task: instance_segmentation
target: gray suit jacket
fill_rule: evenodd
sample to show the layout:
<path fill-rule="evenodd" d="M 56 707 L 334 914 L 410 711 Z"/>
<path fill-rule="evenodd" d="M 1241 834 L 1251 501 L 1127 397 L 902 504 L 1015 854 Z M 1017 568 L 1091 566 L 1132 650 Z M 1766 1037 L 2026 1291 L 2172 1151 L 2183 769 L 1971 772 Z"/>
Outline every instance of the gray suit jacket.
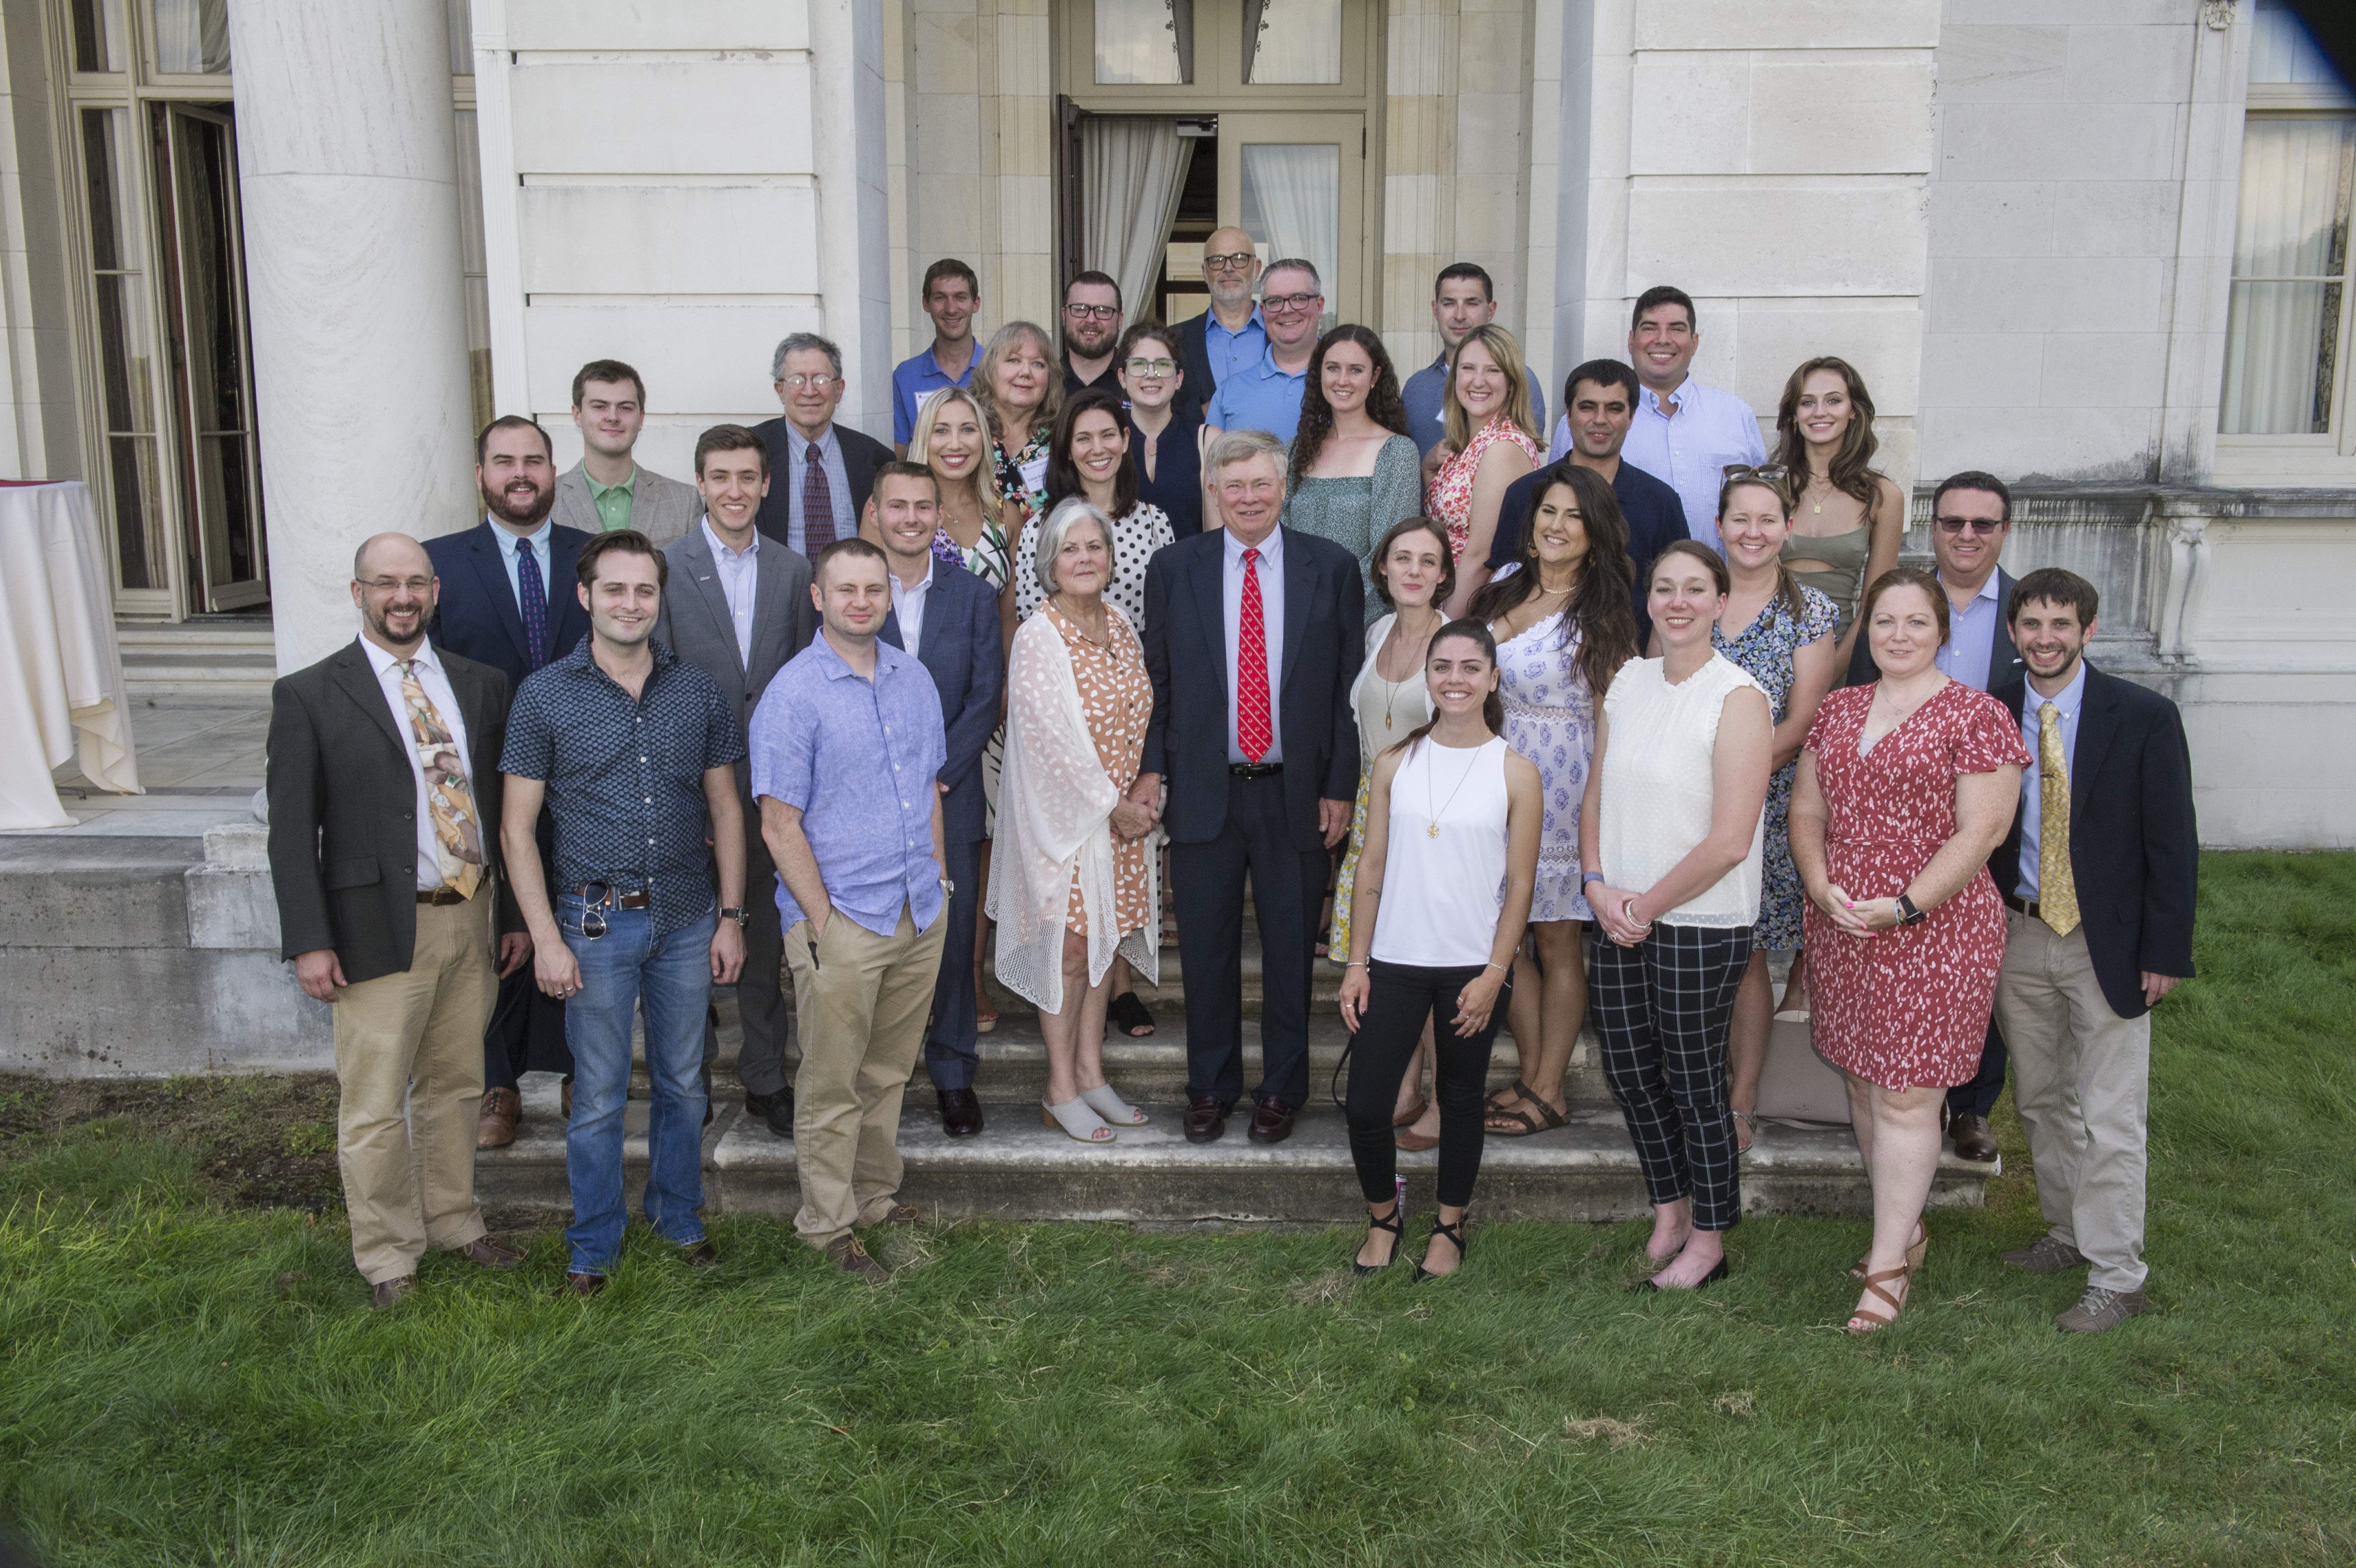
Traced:
<path fill-rule="evenodd" d="M 654 636 L 681 658 L 710 673 L 730 701 L 742 736 L 767 685 L 783 666 L 809 644 L 819 623 L 810 595 L 811 571 L 809 561 L 774 538 L 762 536 L 755 555 L 755 595 L 749 660 L 740 657 L 728 606 L 699 513 L 693 527 L 661 549 L 669 564 L 669 582 Z M 749 794 L 749 760 L 737 763 L 740 789 Z"/>
<path fill-rule="evenodd" d="M 639 464 L 637 491 L 632 504 L 632 526 L 659 548 L 689 535 L 701 511 L 701 499 L 692 487 L 661 476 Z M 560 476 L 556 485 L 553 515 L 559 525 L 575 528 L 594 535 L 604 529 L 582 467 L 578 463 Z"/>

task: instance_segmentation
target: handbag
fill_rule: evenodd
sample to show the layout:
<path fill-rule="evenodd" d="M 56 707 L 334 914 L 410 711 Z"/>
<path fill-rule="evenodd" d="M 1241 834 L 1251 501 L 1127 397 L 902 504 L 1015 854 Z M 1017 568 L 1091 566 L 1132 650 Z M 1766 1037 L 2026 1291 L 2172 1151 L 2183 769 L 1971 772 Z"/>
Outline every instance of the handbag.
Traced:
<path fill-rule="evenodd" d="M 1759 1087 L 1756 1114 L 1762 1117 L 1845 1126 L 1853 1121 L 1844 1075 L 1814 1049 L 1809 1024 L 1802 1020 L 1778 1020 L 1772 1024 Z"/>

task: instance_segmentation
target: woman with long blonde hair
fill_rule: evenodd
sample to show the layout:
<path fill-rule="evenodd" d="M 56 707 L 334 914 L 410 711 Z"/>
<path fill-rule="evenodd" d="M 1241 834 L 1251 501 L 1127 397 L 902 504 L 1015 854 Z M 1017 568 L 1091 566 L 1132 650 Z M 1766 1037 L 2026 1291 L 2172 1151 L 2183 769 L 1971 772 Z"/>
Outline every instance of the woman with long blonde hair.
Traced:
<path fill-rule="evenodd" d="M 1008 537 L 1019 539 L 1023 524 L 1045 513 L 1046 469 L 1052 435 L 1061 407 L 1063 384 L 1052 341 L 1045 330 L 1035 324 L 1020 320 L 1006 323 L 991 338 L 970 378 L 970 388 L 994 435 L 992 477 L 1000 499 L 1020 510 L 1004 520 Z"/>
<path fill-rule="evenodd" d="M 1543 462 L 1544 444 L 1535 428 L 1525 361 L 1517 341 L 1510 332 L 1491 323 L 1462 338 L 1451 355 L 1443 407 L 1446 439 L 1451 452 L 1431 482 L 1425 511 L 1445 526 L 1459 565 L 1458 585 L 1447 608 L 1451 616 L 1462 616 L 1489 575 L 1479 564 L 1486 562 L 1505 490 Z"/>

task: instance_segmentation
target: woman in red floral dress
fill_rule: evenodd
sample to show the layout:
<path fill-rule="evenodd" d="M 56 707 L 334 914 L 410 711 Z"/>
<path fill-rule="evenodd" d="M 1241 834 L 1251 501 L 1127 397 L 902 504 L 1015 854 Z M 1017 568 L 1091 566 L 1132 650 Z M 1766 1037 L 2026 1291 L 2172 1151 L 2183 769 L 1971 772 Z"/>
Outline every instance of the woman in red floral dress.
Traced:
<path fill-rule="evenodd" d="M 1935 666 L 1948 634 L 1948 598 L 1932 574 L 1901 566 L 1871 585 L 1858 614 L 1882 679 L 1830 694 L 1819 710 L 1800 758 L 1789 823 L 1794 857 L 1809 898 L 1804 916 L 1815 1047 L 1847 1073 L 1853 1122 L 1875 1197 L 1872 1246 L 1858 1272 L 1867 1286 L 1847 1327 L 1868 1333 L 1896 1318 L 1928 1243 L 1920 1220 L 1941 1152 L 1940 1110 L 1946 1089 L 1975 1076 L 2005 949 L 2004 910 L 1984 863 L 2008 829 L 2029 757 L 2016 720 L 1996 700 L 1949 679 Z"/>

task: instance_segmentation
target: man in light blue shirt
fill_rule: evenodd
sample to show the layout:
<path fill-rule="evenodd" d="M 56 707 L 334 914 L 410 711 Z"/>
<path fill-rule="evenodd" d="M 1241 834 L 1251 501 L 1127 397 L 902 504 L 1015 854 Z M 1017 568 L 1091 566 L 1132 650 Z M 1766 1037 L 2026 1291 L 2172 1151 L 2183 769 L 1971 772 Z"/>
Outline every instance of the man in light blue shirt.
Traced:
<path fill-rule="evenodd" d="M 1485 269 L 1469 262 L 1457 262 L 1441 270 L 1436 281 L 1431 310 L 1443 344 L 1442 351 L 1430 365 L 1409 376 L 1400 392 L 1409 436 L 1416 441 L 1419 453 L 1427 454 L 1444 438 L 1444 414 L 1448 357 L 1468 335 L 1494 320 L 1496 309 L 1492 281 Z M 1534 367 L 1526 367 L 1531 402 L 1531 429 L 1545 429 L 1545 393 Z"/>
<path fill-rule="evenodd" d="M 1630 432 L 1621 452 L 1622 459 L 1663 480 L 1679 492 L 1690 537 L 1722 550 L 1716 518 L 1724 467 L 1732 464 L 1763 464 L 1766 454 L 1754 411 L 1736 394 L 1699 383 L 1688 372 L 1699 341 L 1692 299 L 1678 288 L 1664 285 L 1645 290 L 1635 302 L 1629 341 L 1630 359 L 1643 385 Z M 1558 461 L 1571 447 L 1568 420 L 1557 423 L 1547 461 Z"/>
<path fill-rule="evenodd" d="M 2074 777 L 2076 738 L 2084 699 L 2087 667 L 2083 658 L 2078 658 L 2072 680 L 2062 691 L 2050 696 L 2031 687 L 2030 698 L 2024 703 L 2020 728 L 2031 760 L 2023 777 L 2019 824 L 2019 877 L 2015 891 L 2021 901 L 2034 904 L 2040 897 L 2040 855 L 2041 816 L 2041 733 L 2043 706 L 2050 703 L 2056 708 L 2065 774 Z"/>
<path fill-rule="evenodd" d="M 1185 379 L 1173 403 L 1183 417 L 1200 418 L 1219 383 L 1259 362 L 1267 346 L 1267 335 L 1254 298 L 1262 265 L 1250 234 L 1239 228 L 1226 225 L 1213 231 L 1203 245 L 1202 276 L 1210 295 L 1208 310 L 1176 326 L 1176 345 Z"/>
<path fill-rule="evenodd" d="M 1262 431 L 1289 445 L 1297 429 L 1306 377 L 1315 348 L 1324 301 L 1314 265 L 1304 260 L 1288 259 L 1269 265 L 1260 309 L 1269 342 L 1259 363 L 1222 381 L 1205 413 L 1205 424 L 1213 435 L 1228 429 Z"/>
<path fill-rule="evenodd" d="M 922 307 L 936 326 L 935 338 L 929 348 L 897 365 L 893 373 L 894 456 L 905 458 L 913 438 L 915 418 L 924 400 L 936 391 L 951 386 L 967 386 L 980 349 L 971 328 L 979 300 L 978 278 L 968 263 L 955 258 L 944 258 L 934 262 L 926 273 L 921 291 Z"/>

